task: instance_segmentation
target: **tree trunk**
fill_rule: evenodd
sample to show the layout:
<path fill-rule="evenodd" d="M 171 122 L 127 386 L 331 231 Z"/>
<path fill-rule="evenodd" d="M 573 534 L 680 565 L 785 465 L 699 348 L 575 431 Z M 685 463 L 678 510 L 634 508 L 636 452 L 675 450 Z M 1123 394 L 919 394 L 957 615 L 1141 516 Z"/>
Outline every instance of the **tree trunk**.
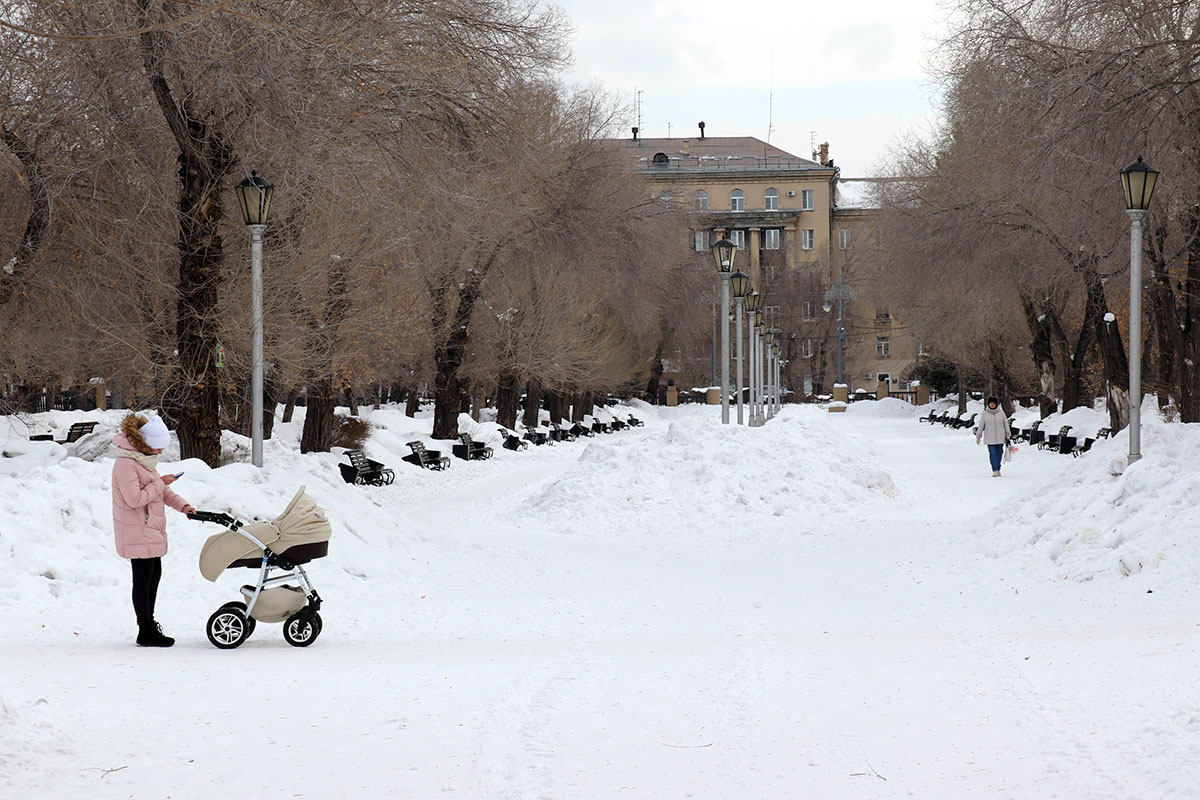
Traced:
<path fill-rule="evenodd" d="M 306 411 L 300 446 L 301 453 L 318 452 L 326 452 L 330 451 L 334 412 L 336 406 L 337 394 L 331 378 L 327 376 L 309 381 L 306 397 Z"/>
<path fill-rule="evenodd" d="M 497 424 L 510 430 L 514 430 L 516 425 L 518 401 L 518 393 L 516 376 L 510 372 L 503 372 L 500 377 L 496 392 Z"/>
<path fill-rule="evenodd" d="M 408 390 L 405 407 L 405 415 L 410 418 L 414 418 L 419 410 L 420 396 L 420 391 L 415 388 Z"/>
<path fill-rule="evenodd" d="M 0 306 L 5 305 L 15 292 L 41 247 L 50 225 L 51 212 L 48 192 L 43 181 L 35 151 L 6 125 L 1 125 L 0 136 L 5 144 L 25 169 L 25 184 L 28 191 L 30 206 L 25 228 L 11 261 L 4 269 L 0 269 Z"/>
<path fill-rule="evenodd" d="M 1046 314 L 1040 314 L 1033 300 L 1026 295 L 1022 295 L 1021 300 L 1032 339 L 1029 346 L 1029 350 L 1038 374 L 1039 388 L 1038 397 L 1040 418 L 1044 419 L 1057 410 L 1058 402 L 1056 387 L 1056 375 L 1057 369 L 1054 357 L 1050 323 L 1046 319 Z"/>
<path fill-rule="evenodd" d="M 584 403 L 583 401 L 584 395 L 578 392 L 573 395 L 572 402 L 572 414 L 571 418 L 573 423 L 582 423 L 585 413 Z"/>
<path fill-rule="evenodd" d="M 1095 326 L 1105 383 L 1106 398 L 1111 427 L 1114 432 L 1129 425 L 1129 366 L 1125 349 L 1115 317 L 1111 319 L 1100 274 L 1090 267 L 1084 271 L 1084 281 L 1087 298 L 1086 303 L 1085 320 L 1090 320 Z M 1135 335 L 1141 336 L 1140 330 Z"/>
<path fill-rule="evenodd" d="M 216 366 L 218 293 L 223 269 L 223 246 L 219 230 L 225 207 L 224 179 L 234 163 L 234 155 L 221 134 L 210 124 L 208 116 L 191 108 L 191 94 L 185 91 L 182 104 L 176 100 L 167 81 L 163 57 L 170 44 L 163 30 L 151 30 L 138 35 L 144 67 L 153 94 L 178 147 L 179 182 L 178 211 L 180 264 L 177 291 L 177 345 L 180 373 L 173 390 L 164 399 L 164 414 L 176 424 L 183 459 L 198 458 L 215 468 L 220 461 L 219 378 Z M 142 20 L 149 28 L 151 0 L 139 0 Z"/>
<path fill-rule="evenodd" d="M 300 393 L 301 387 L 295 386 L 288 393 L 282 418 L 282 423 L 290 423 L 292 420 L 297 399 Z"/>
<path fill-rule="evenodd" d="M 522 421 L 525 427 L 530 428 L 536 428 L 540 422 L 541 396 L 541 386 L 536 380 L 528 382 L 526 390 L 526 396 Z"/>
<path fill-rule="evenodd" d="M 263 440 L 268 440 L 272 438 L 275 419 L 275 410 L 278 403 L 280 392 L 279 384 L 268 376 L 264 381 L 262 420 Z"/>
<path fill-rule="evenodd" d="M 665 342 L 661 336 L 656 346 L 656 350 L 650 365 L 650 375 L 643 398 L 648 404 L 657 405 L 659 396 L 659 387 L 664 369 L 662 358 Z"/>
<path fill-rule="evenodd" d="M 355 417 L 359 416 L 359 406 L 357 400 L 357 394 L 352 386 L 346 383 L 343 392 L 350 415 Z"/>

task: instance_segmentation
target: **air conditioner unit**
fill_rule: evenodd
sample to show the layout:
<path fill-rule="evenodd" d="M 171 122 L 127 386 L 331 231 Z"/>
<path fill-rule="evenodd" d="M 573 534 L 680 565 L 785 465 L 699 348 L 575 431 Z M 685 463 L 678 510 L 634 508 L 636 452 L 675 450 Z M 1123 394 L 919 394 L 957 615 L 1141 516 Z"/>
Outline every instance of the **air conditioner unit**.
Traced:
<path fill-rule="evenodd" d="M 786 195 L 789 197 L 795 197 L 796 195 L 796 191 L 794 190 L 787 190 Z"/>

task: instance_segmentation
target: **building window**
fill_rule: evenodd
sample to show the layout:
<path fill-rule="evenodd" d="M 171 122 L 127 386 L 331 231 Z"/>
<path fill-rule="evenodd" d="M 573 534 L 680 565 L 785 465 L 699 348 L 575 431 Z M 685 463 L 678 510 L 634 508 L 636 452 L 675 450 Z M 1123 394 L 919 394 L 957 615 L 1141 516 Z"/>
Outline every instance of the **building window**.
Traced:
<path fill-rule="evenodd" d="M 776 275 L 776 267 L 772 264 L 764 264 L 760 267 L 762 279 L 765 283 L 774 282 Z"/>
<path fill-rule="evenodd" d="M 850 248 L 850 231 L 847 229 L 839 229 L 839 243 L 840 249 L 845 250 Z"/>
<path fill-rule="evenodd" d="M 801 230 L 801 247 L 805 250 L 810 250 L 814 249 L 814 230 L 812 229 Z"/>
<path fill-rule="evenodd" d="M 917 345 L 918 357 L 930 357 L 930 351 L 924 343 L 920 343 Z"/>
<path fill-rule="evenodd" d="M 813 302 L 809 301 L 805 301 L 801 304 L 802 318 L 805 321 L 815 321 Z"/>
<path fill-rule="evenodd" d="M 765 191 L 764 200 L 764 210 L 779 210 L 779 205 L 778 192 L 774 188 L 770 188 Z"/>
<path fill-rule="evenodd" d="M 695 250 L 698 252 L 708 251 L 709 247 L 709 231 L 703 230 L 695 232 Z"/>
<path fill-rule="evenodd" d="M 778 323 L 779 313 L 779 306 L 764 306 L 764 317 L 769 327 L 772 327 Z"/>
<path fill-rule="evenodd" d="M 814 352 L 813 339 L 804 339 L 801 343 L 800 351 L 803 358 L 812 358 Z"/>
<path fill-rule="evenodd" d="M 727 232 L 728 238 L 736 245 L 736 249 L 741 250 L 745 249 L 745 230 L 732 230 Z"/>
<path fill-rule="evenodd" d="M 885 307 L 877 307 L 875 313 L 876 321 L 889 321 L 891 318 L 890 310 Z"/>
<path fill-rule="evenodd" d="M 694 198 L 695 210 L 700 211 L 708 211 L 708 196 L 706 192 L 702 190 L 700 190 L 695 193 Z"/>
<path fill-rule="evenodd" d="M 763 249 L 772 250 L 776 250 L 780 249 L 780 242 L 781 238 L 779 229 L 767 229 L 763 231 Z"/>
<path fill-rule="evenodd" d="M 744 211 L 744 196 L 741 190 L 736 189 L 731 192 L 730 210 L 736 212 Z"/>
<path fill-rule="evenodd" d="M 877 378 L 878 382 L 884 383 L 890 385 L 890 373 L 878 373 Z"/>
<path fill-rule="evenodd" d="M 802 210 L 814 210 L 814 192 L 810 189 L 801 190 L 801 204 Z"/>
<path fill-rule="evenodd" d="M 890 357 L 890 337 L 877 337 L 877 355 L 880 357 Z"/>

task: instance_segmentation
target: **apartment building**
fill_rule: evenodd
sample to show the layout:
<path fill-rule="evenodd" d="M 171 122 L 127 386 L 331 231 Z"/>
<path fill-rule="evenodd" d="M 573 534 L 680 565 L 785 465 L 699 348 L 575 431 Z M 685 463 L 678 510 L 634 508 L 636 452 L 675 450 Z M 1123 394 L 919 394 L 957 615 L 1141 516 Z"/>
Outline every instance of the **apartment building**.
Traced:
<path fill-rule="evenodd" d="M 788 335 L 789 383 L 797 393 L 816 388 L 828 392 L 836 378 L 836 315 L 822 311 L 825 290 L 842 277 L 859 292 L 858 275 L 868 267 L 871 247 L 880 246 L 872 230 L 870 209 L 838 207 L 839 171 L 829 154 L 829 144 L 822 144 L 809 160 L 753 137 L 708 137 L 701 122 L 696 136 L 676 138 L 641 138 L 635 128 L 631 137 L 613 141 L 620 154 L 647 183 L 649 195 L 670 200 L 689 210 L 689 245 L 705 258 L 713 241 L 725 235 L 739 248 L 738 268 L 750 275 L 754 287 L 764 293 L 766 320 Z M 885 304 L 886 288 L 873 277 L 861 285 L 862 299 L 846 306 L 846 379 L 852 390 L 862 387 L 874 392 L 879 374 L 896 385 L 912 360 L 905 330 Z"/>

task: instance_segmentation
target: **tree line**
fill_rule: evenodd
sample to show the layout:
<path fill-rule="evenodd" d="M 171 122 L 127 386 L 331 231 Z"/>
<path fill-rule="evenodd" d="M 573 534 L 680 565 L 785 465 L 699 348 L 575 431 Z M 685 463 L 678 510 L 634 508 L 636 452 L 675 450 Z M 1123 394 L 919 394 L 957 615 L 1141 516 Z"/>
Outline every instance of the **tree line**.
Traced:
<path fill-rule="evenodd" d="M 1123 337 L 1129 336 L 1129 219 L 1125 214 L 1118 171 L 1139 156 L 1162 172 L 1146 224 L 1147 240 L 1143 263 L 1145 315 L 1142 331 L 1144 387 L 1185 421 L 1200 421 L 1200 301 L 1200 125 L 1200 5 L 1173 0 L 959 0 L 935 56 L 943 93 L 943 122 L 934 133 L 899 145 L 875 200 L 887 210 L 882 221 L 886 243 L 882 264 L 917 337 L 971 381 L 1004 396 L 1036 394 L 1044 414 L 1088 404 L 1104 395 L 1114 429 L 1127 424 L 1129 363 Z"/>
<path fill-rule="evenodd" d="M 501 424 L 514 426 L 523 394 L 529 416 L 545 401 L 555 414 L 582 414 L 595 397 L 643 383 L 652 371 L 671 297 L 691 263 L 675 207 L 651 199 L 606 141 L 619 111 L 599 87 L 567 88 L 555 77 L 568 58 L 565 20 L 557 10 L 530 0 L 316 0 L 190 3 L 141 0 L 0 0 L 0 372 L 12 384 L 80 382 L 97 375 L 163 412 L 178 433 L 183 456 L 219 463 L 221 427 L 245 431 L 250 367 L 249 244 L 232 187 L 255 169 L 276 186 L 264 241 L 265 429 L 268 433 L 278 405 L 303 394 L 307 406 L 301 448 L 328 451 L 336 404 L 363 394 L 413 397 L 424 386 L 433 387 L 435 439 L 455 437 L 460 412 L 494 403 Z"/>

